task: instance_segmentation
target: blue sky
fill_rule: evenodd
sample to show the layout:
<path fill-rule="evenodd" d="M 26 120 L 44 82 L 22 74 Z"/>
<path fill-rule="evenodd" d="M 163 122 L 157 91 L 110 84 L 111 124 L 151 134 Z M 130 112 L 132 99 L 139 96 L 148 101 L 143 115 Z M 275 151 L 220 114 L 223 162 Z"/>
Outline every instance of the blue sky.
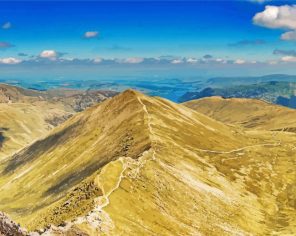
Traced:
<path fill-rule="evenodd" d="M 24 74 L 39 76 L 46 71 L 49 76 L 71 76 L 71 72 L 76 69 L 75 76 L 80 77 L 78 67 L 82 77 L 85 72 L 91 77 L 95 77 L 99 74 L 108 74 L 146 75 L 159 74 L 168 76 L 179 75 L 193 76 L 203 75 L 207 76 L 248 74 L 253 75 L 259 75 L 271 73 L 296 73 L 296 26 L 283 24 L 280 22 L 296 21 L 293 15 L 296 11 L 293 1 L 256 1 L 249 0 L 241 1 L 232 1 L 144 1 L 104 1 L 78 2 L 60 1 L 54 2 L 46 1 L 20 2 L 12 1 L 8 2 L 0 1 L 0 78 L 7 77 L 18 77 Z M 265 17 L 271 11 L 265 6 L 272 6 L 279 10 L 279 17 L 270 20 Z M 256 14 L 263 14 L 255 19 Z"/>

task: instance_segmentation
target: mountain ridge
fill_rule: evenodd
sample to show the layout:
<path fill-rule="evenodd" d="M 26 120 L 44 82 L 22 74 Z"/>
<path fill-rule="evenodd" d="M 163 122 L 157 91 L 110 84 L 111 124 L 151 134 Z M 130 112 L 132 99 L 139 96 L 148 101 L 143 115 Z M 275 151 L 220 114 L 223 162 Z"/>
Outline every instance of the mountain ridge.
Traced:
<path fill-rule="evenodd" d="M 282 130 L 295 132 L 296 128 L 296 111 L 292 109 L 261 100 L 245 98 L 225 98 L 218 96 L 203 98 L 183 103 L 186 106 L 222 122 L 231 125 L 238 125 L 246 128 L 266 130 Z"/>
<path fill-rule="evenodd" d="M 288 204 L 293 198 L 288 192 L 296 180 L 292 175 L 295 137 L 284 132 L 256 131 L 247 131 L 226 125 L 186 107 L 158 97 L 149 97 L 132 90 L 129 90 L 75 115 L 64 123 L 56 128 L 44 139 L 30 147 L 19 152 L 6 163 L 0 166 L 0 188 L 4 193 L 0 198 L 0 209 L 7 212 L 17 222 L 31 231 L 38 231 L 46 235 L 78 233 L 82 235 L 117 235 L 121 233 L 131 235 L 163 235 L 180 234 L 221 235 L 246 234 L 265 235 L 269 233 L 293 233 L 293 206 Z M 61 138 L 50 140 L 61 131 Z M 49 223 L 55 225 L 44 230 Z M 292 199 L 286 202 L 280 199 Z"/>

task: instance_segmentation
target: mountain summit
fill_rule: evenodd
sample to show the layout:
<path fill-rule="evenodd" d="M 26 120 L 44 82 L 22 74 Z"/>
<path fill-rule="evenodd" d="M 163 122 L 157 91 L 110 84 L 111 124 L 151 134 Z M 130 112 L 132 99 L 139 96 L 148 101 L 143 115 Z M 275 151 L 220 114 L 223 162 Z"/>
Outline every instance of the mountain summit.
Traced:
<path fill-rule="evenodd" d="M 233 128 L 188 108 L 157 97 L 149 97 L 132 90 L 128 90 L 116 96 L 75 115 L 59 126 L 53 129 L 47 136 L 15 154 L 0 165 L 0 210 L 8 213 L 12 219 L 31 231 L 37 231 L 41 234 L 55 234 L 70 235 L 74 232 L 84 235 L 257 235 L 275 234 L 295 232 L 295 211 L 293 191 L 296 181 L 293 172 L 296 154 L 294 145 L 296 137 L 285 132 L 257 131 L 246 131 L 240 128 Z"/>

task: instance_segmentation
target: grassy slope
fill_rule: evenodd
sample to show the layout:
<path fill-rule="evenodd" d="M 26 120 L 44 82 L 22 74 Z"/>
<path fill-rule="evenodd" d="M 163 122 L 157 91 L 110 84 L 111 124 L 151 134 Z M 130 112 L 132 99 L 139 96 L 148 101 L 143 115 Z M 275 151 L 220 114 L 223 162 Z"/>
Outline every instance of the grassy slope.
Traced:
<path fill-rule="evenodd" d="M 159 98 L 150 98 L 132 91 L 128 91 L 74 116 L 44 139 L 34 144 L 16 155 L 8 162 L 1 166 L 0 185 L 0 210 L 10 213 L 13 218 L 32 230 L 53 222 L 58 224 L 65 220 L 72 220 L 64 230 L 78 229 L 91 235 L 105 234 L 110 235 L 228 235 L 250 234 L 259 235 L 291 233 L 295 231 L 295 211 L 293 190 L 296 182 L 294 173 L 296 154 L 293 150 L 296 139 L 295 135 L 281 132 L 255 131 L 245 131 L 232 128 L 185 107 Z"/>
<path fill-rule="evenodd" d="M 0 115 L 2 134 L 4 138 L 0 149 L 0 160 L 2 160 L 9 155 L 26 146 L 35 140 L 47 134 L 49 130 L 53 128 L 52 120 L 56 119 L 60 121 L 64 120 L 70 114 L 61 108 L 57 106 L 49 104 L 45 102 L 40 102 L 40 104 L 36 105 L 25 103 L 11 103 L 13 104 L 0 103 Z"/>
<path fill-rule="evenodd" d="M 254 128 L 264 130 L 277 130 L 286 129 L 292 131 L 296 131 L 296 110 L 272 104 L 262 101 L 254 99 L 234 98 L 230 98 L 226 99 L 221 97 L 208 97 L 210 98 L 205 98 L 191 101 L 184 103 L 184 105 L 197 111 L 213 118 L 227 124 L 234 125 L 238 125 L 242 126 L 246 128 Z"/>
<path fill-rule="evenodd" d="M 92 104 L 97 103 L 111 96 L 115 95 L 115 92 L 109 91 L 104 91 L 94 90 L 96 91 L 64 90 L 60 89 L 58 90 L 40 91 L 32 90 L 4 84 L 0 84 L 0 161 L 39 138 L 46 135 L 53 127 L 61 123 L 69 117 L 69 116 L 77 111 L 81 111 Z"/>
<path fill-rule="evenodd" d="M 2 164 L 2 175 L 0 179 L 1 191 L 3 191 L 0 202 L 3 210 L 11 214 L 22 222 L 30 219 L 22 219 L 32 215 L 64 196 L 69 189 L 89 176 L 94 172 L 100 169 L 100 167 L 117 158 L 124 155 L 135 157 L 149 147 L 149 141 L 143 129 L 142 111 L 140 105 L 133 99 L 127 96 L 122 100 L 115 99 L 105 102 L 100 106 L 96 106 L 76 115 L 62 125 L 52 131 L 51 135 L 33 144 L 12 157 L 10 160 Z"/>
<path fill-rule="evenodd" d="M 270 133 L 263 133 L 254 132 L 246 134 L 237 132 L 228 128 L 197 113 L 160 99 L 155 100 L 143 98 L 150 117 L 152 148 L 148 154 L 140 161 L 126 168 L 122 175 L 127 177 L 121 179 L 119 187 L 109 197 L 110 203 L 105 209 L 112 221 L 106 229 L 107 234 L 117 235 L 121 232 L 125 234 L 157 234 L 169 235 L 173 234 L 188 235 L 192 234 L 211 235 L 226 235 L 245 234 L 266 235 L 272 231 L 289 232 L 295 232 L 295 214 L 292 200 L 293 196 L 291 188 L 295 187 L 295 177 L 293 173 L 295 154 L 292 150 L 295 136 L 289 135 L 279 135 L 278 139 L 285 140 L 280 146 L 274 145 L 259 146 L 260 144 L 277 142 Z M 237 150 L 229 153 L 204 151 L 205 149 L 214 150 Z M 239 150 L 240 146 L 259 145 Z M 139 172 L 135 171 L 138 167 L 142 167 Z"/>

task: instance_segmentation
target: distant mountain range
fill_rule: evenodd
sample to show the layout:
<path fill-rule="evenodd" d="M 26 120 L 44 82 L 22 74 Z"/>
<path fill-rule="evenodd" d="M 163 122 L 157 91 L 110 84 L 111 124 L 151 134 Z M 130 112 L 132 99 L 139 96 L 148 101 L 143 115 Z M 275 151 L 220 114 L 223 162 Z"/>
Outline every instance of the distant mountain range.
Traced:
<path fill-rule="evenodd" d="M 103 80 L 94 81 L 96 80 L 59 80 L 31 81 L 18 79 L 10 80 L 2 80 L 3 83 L 9 84 L 33 90 L 40 91 L 44 91 L 61 89 L 68 90 L 81 90 L 86 91 L 97 90 L 112 91 L 121 92 L 127 89 L 131 88 L 151 96 L 160 96 L 169 99 L 173 101 L 178 101 L 179 97 L 188 91 L 194 89 L 194 90 L 202 88 L 203 82 L 198 80 L 191 80 L 185 81 L 181 79 L 169 78 L 170 79 L 158 78 L 148 78 L 142 79 L 131 77 L 132 78 Z"/>
<path fill-rule="evenodd" d="M 270 75 L 260 76 L 256 76 L 250 77 L 252 76 L 238 77 L 218 77 L 210 78 L 207 82 L 208 87 L 216 87 L 214 88 L 221 87 L 227 87 L 239 85 L 246 85 L 264 83 L 273 81 L 280 82 L 296 82 L 296 75 L 275 74 Z"/>
<path fill-rule="evenodd" d="M 175 78 L 147 78 L 125 77 L 113 78 L 102 80 L 65 80 L 61 79 L 57 80 L 46 80 L 34 81 L 18 79 L 2 79 L 1 82 L 37 91 L 61 90 L 71 90 L 94 91 L 98 90 L 122 92 L 127 89 L 131 88 L 151 96 L 159 96 L 175 102 L 183 102 L 200 97 L 218 95 L 216 96 L 239 97 L 262 98 L 285 106 L 294 107 L 296 106 L 294 99 L 286 100 L 295 94 L 281 90 L 285 88 L 289 90 L 290 83 L 296 84 L 296 76 L 292 75 L 275 74 L 271 75 L 252 77 L 248 76 L 244 77 L 216 77 L 208 79 L 198 77 L 189 79 Z M 250 90 L 249 92 L 245 91 L 239 93 L 239 89 Z M 224 89 L 224 92 L 217 92 L 216 89 Z M 264 88 L 267 83 L 269 92 Z M 272 82 L 276 82 L 278 85 L 272 85 Z M 212 92 L 208 89 L 213 89 L 216 91 Z M 279 98 L 278 102 L 275 101 Z M 279 88 L 280 92 L 277 91 Z"/>
<path fill-rule="evenodd" d="M 192 92 L 188 92 L 182 96 L 179 100 L 181 102 L 189 101 L 195 99 L 214 96 L 219 96 L 227 98 L 254 98 L 293 108 L 296 108 L 296 100 L 295 96 L 296 92 L 296 80 L 293 82 L 280 82 L 276 81 L 256 83 L 257 84 L 241 85 L 237 85 L 225 87 L 208 87 L 200 91 Z"/>

